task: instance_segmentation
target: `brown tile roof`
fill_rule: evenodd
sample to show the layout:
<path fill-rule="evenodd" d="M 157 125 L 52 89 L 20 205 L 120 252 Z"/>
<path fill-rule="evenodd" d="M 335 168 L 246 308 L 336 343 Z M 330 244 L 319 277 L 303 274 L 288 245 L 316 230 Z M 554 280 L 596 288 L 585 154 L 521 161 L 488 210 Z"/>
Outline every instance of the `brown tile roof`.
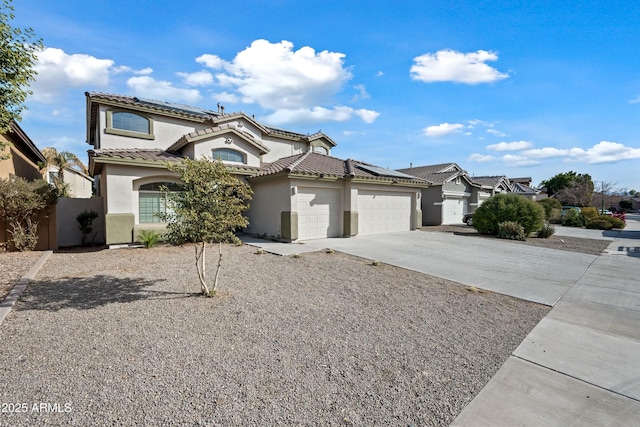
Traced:
<path fill-rule="evenodd" d="M 89 150 L 89 156 L 97 158 L 114 158 L 151 161 L 164 162 L 181 162 L 182 156 L 162 150 L 142 149 L 98 149 L 96 150 Z"/>
<path fill-rule="evenodd" d="M 168 148 L 168 151 L 175 151 L 185 146 L 194 138 L 209 135 L 214 135 L 227 132 L 230 130 L 235 132 L 245 138 L 249 143 L 253 145 L 263 153 L 267 153 L 271 150 L 260 141 L 255 139 L 255 137 L 250 133 L 243 130 L 234 124 L 230 123 L 191 132 L 183 136 L 174 143 Z"/>
<path fill-rule="evenodd" d="M 176 103 L 172 103 L 163 101 L 144 98 L 97 92 L 86 92 L 85 95 L 90 98 L 99 100 L 116 102 L 120 104 L 129 105 L 137 107 L 144 107 L 156 110 L 182 114 L 202 118 L 206 118 L 218 116 L 218 113 L 207 109 Z"/>
<path fill-rule="evenodd" d="M 418 184 L 425 184 L 426 182 L 419 178 L 413 177 L 365 163 L 349 159 L 345 160 L 314 152 L 309 151 L 301 154 L 285 157 L 264 165 L 256 177 L 271 175 L 284 172 L 288 174 L 292 173 L 315 176 L 322 175 L 329 177 L 344 178 L 353 177 L 376 180 L 389 180 L 391 179 L 404 182 L 414 182 Z"/>

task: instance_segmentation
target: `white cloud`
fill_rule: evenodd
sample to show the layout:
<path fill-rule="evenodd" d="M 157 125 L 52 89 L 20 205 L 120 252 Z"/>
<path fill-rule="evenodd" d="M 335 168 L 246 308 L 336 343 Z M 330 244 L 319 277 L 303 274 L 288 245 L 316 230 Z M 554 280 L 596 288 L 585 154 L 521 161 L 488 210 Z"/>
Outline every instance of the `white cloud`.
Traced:
<path fill-rule="evenodd" d="M 613 163 L 626 160 L 639 159 L 640 157 L 640 148 L 632 148 L 619 143 L 606 141 L 602 141 L 587 150 L 580 148 L 572 148 L 570 151 L 570 155 L 581 161 L 591 164 Z"/>
<path fill-rule="evenodd" d="M 522 153 L 522 154 L 532 158 L 536 158 L 540 159 L 565 156 L 570 156 L 571 149 L 560 149 L 553 147 L 543 147 L 543 148 L 527 150 Z"/>
<path fill-rule="evenodd" d="M 489 83 L 508 78 L 508 74 L 499 72 L 498 70 L 487 65 L 485 62 L 490 61 L 495 61 L 499 58 L 494 52 L 479 50 L 477 52 L 463 53 L 451 50 L 441 50 L 434 54 L 428 53 L 414 58 L 414 64 L 409 71 L 413 79 L 429 83 L 434 82 L 442 82 L 447 81 L 471 84 Z"/>
<path fill-rule="evenodd" d="M 187 85 L 192 86 L 205 86 L 210 85 L 214 83 L 213 75 L 206 71 L 198 71 L 200 72 L 188 73 L 178 72 L 177 75 L 183 78 L 183 80 Z"/>
<path fill-rule="evenodd" d="M 503 162 L 509 166 L 515 167 L 520 166 L 530 166 L 539 164 L 540 162 L 532 159 L 526 156 L 521 155 L 517 155 L 507 154 L 502 157 Z"/>
<path fill-rule="evenodd" d="M 219 102 L 239 103 L 241 101 L 239 97 L 235 94 L 224 91 L 225 92 L 216 93 L 212 95 L 212 98 Z"/>
<path fill-rule="evenodd" d="M 368 99 L 372 96 L 366 91 L 366 88 L 364 84 L 359 84 L 352 87 L 358 92 L 355 96 L 354 95 L 353 101 L 357 101 L 361 100 Z"/>
<path fill-rule="evenodd" d="M 112 67 L 111 70 L 114 74 L 118 74 L 128 72 L 128 73 L 132 73 L 136 75 L 148 75 L 152 73 L 153 69 L 149 67 L 144 68 L 139 70 L 135 70 L 128 66 L 124 65 L 120 66 Z"/>
<path fill-rule="evenodd" d="M 379 113 L 369 110 L 362 109 L 358 110 L 344 106 L 338 106 L 331 109 L 320 107 L 315 107 L 308 109 L 302 108 L 293 110 L 281 109 L 274 112 L 268 115 L 264 118 L 266 122 L 279 125 L 293 123 L 315 123 L 331 121 L 332 122 L 344 122 L 356 116 L 361 118 L 366 123 L 372 123 L 378 117 Z"/>
<path fill-rule="evenodd" d="M 507 135 L 507 134 L 501 131 L 491 128 L 490 128 L 486 130 L 486 132 L 498 137 L 506 137 Z"/>
<path fill-rule="evenodd" d="M 489 145 L 485 148 L 492 151 L 513 151 L 524 150 L 529 148 L 533 146 L 532 142 L 524 141 L 515 141 L 511 142 L 502 142 L 495 144 Z"/>
<path fill-rule="evenodd" d="M 198 90 L 181 88 L 174 87 L 171 82 L 156 80 L 149 76 L 136 76 L 128 79 L 127 84 L 137 95 L 145 97 L 170 101 L 179 101 L 191 103 L 196 103 L 202 98 Z"/>
<path fill-rule="evenodd" d="M 461 124 L 455 124 L 443 123 L 438 125 L 429 126 L 423 129 L 424 134 L 429 137 L 437 137 L 446 135 L 460 132 L 465 126 Z"/>
<path fill-rule="evenodd" d="M 196 58 L 196 62 L 204 65 L 209 68 L 216 69 L 222 69 L 224 62 L 221 58 L 216 55 L 204 54 Z"/>
<path fill-rule="evenodd" d="M 34 67 L 37 72 L 36 80 L 31 85 L 34 100 L 47 103 L 53 102 L 70 87 L 103 87 L 109 84 L 110 69 L 115 61 L 108 59 L 99 59 L 89 55 L 81 54 L 67 54 L 62 49 L 52 48 L 45 48 L 39 55 Z"/>
<path fill-rule="evenodd" d="M 215 76 L 220 84 L 238 91 L 242 96 L 244 102 L 256 103 L 265 108 L 274 110 L 283 109 L 289 110 L 306 109 L 329 103 L 334 95 L 340 91 L 346 82 L 352 78 L 351 74 L 343 65 L 344 54 L 326 51 L 316 52 L 313 48 L 306 46 L 294 51 L 292 42 L 286 41 L 272 43 L 263 39 L 255 41 L 243 51 L 239 52 L 231 62 L 224 61 L 214 55 L 203 55 L 196 60 L 212 68 L 224 70 Z"/>
<path fill-rule="evenodd" d="M 640 96 L 638 96 L 638 97 L 629 101 L 629 103 L 640 103 Z"/>
<path fill-rule="evenodd" d="M 484 155 L 477 153 L 475 153 L 470 155 L 467 159 L 468 161 L 482 163 L 490 162 L 495 160 L 495 157 L 490 155 Z"/>

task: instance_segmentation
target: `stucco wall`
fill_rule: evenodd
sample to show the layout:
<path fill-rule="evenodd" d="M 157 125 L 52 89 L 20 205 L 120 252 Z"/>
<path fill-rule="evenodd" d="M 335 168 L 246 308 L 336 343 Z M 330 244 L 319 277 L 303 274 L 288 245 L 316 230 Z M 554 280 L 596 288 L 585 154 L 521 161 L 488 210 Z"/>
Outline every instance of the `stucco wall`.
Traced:
<path fill-rule="evenodd" d="M 100 127 L 100 148 L 127 148 L 150 149 L 165 149 L 174 143 L 184 135 L 199 130 L 206 128 L 211 127 L 211 123 L 203 123 L 191 122 L 174 118 L 131 111 L 142 116 L 153 119 L 153 133 L 155 137 L 153 140 L 110 134 L 104 132 L 107 126 L 106 117 L 107 110 L 116 111 L 126 111 L 108 106 L 101 105 L 99 113 Z"/>
<path fill-rule="evenodd" d="M 260 155 L 258 149 L 254 146 L 243 140 L 238 135 L 229 133 L 231 134 L 221 135 L 215 138 L 201 142 L 197 142 L 194 144 L 193 159 L 199 159 L 203 157 L 210 158 L 212 157 L 212 150 L 218 148 L 223 148 L 235 150 L 245 155 L 248 166 L 260 167 Z M 227 138 L 231 138 L 234 142 L 230 144 L 226 143 Z M 224 162 L 230 164 L 234 164 L 231 162 Z"/>
<path fill-rule="evenodd" d="M 422 225 L 438 225 L 442 223 L 442 187 L 438 186 L 434 186 L 422 190 Z"/>
<path fill-rule="evenodd" d="M 12 146 L 8 147 L 5 147 L 4 150 L 0 150 L 0 155 L 7 154 L 11 155 L 10 159 L 0 160 L 0 178 L 7 179 L 12 175 L 19 176 L 29 180 L 41 179 L 42 175 L 40 174 L 38 166 L 30 160 L 21 152 L 14 147 L 16 146 Z M 4 142 L 10 142 L 4 135 L 0 135 L 0 139 Z"/>
<path fill-rule="evenodd" d="M 88 237 L 89 241 L 97 244 L 105 242 L 105 221 L 102 202 L 102 198 L 98 197 L 92 198 L 60 198 L 56 206 L 56 224 L 59 247 L 72 246 L 76 246 L 82 244 L 82 237 L 76 217 L 84 210 L 97 212 L 98 216 L 92 223 L 93 232 Z"/>
<path fill-rule="evenodd" d="M 251 184 L 254 192 L 253 198 L 250 202 L 250 208 L 247 213 L 250 224 L 245 230 L 248 234 L 274 236 L 282 236 L 281 223 L 281 212 L 286 211 L 291 211 L 292 201 L 292 197 L 291 184 L 287 178 L 276 180 L 272 180 L 265 182 L 255 182 Z"/>

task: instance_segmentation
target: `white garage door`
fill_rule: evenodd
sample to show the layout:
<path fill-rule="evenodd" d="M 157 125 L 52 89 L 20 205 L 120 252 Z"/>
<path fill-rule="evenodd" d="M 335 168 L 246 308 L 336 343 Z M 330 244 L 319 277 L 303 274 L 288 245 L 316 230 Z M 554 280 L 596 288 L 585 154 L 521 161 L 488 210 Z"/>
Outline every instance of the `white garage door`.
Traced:
<path fill-rule="evenodd" d="M 360 235 L 411 230 L 411 194 L 377 191 L 364 191 L 360 190 L 358 196 L 358 218 L 359 228 L 358 232 Z"/>
<path fill-rule="evenodd" d="M 299 187 L 297 197 L 298 227 L 298 237 L 300 240 L 341 236 L 341 220 L 342 212 L 340 200 L 340 191 L 335 189 L 311 188 Z"/>
<path fill-rule="evenodd" d="M 462 223 L 463 216 L 467 213 L 466 200 L 464 199 L 446 199 L 443 203 L 442 207 L 443 213 L 442 224 L 458 224 Z"/>

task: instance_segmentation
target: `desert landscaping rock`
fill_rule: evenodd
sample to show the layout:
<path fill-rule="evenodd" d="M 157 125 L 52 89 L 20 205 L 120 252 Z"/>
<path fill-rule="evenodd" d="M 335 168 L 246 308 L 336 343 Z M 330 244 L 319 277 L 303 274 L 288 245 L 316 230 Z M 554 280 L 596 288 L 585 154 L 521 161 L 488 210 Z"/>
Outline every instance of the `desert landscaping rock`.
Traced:
<path fill-rule="evenodd" d="M 548 311 L 548 307 L 489 292 L 476 292 L 459 284 L 386 265 L 374 267 L 370 261 L 337 253 L 307 253 L 299 258 L 255 254 L 255 248 L 225 245 L 219 297 L 199 297 L 192 247 L 163 246 L 151 249 L 114 250 L 86 253 L 54 253 L 0 328 L 2 379 L 0 402 L 26 403 L 30 412 L 0 414 L 1 425 L 24 426 L 48 424 L 101 425 L 448 425 L 489 380 L 528 333 Z M 32 412 L 33 403 L 49 403 L 62 411 Z M 209 252 L 209 275 L 213 276 L 215 252 Z"/>

